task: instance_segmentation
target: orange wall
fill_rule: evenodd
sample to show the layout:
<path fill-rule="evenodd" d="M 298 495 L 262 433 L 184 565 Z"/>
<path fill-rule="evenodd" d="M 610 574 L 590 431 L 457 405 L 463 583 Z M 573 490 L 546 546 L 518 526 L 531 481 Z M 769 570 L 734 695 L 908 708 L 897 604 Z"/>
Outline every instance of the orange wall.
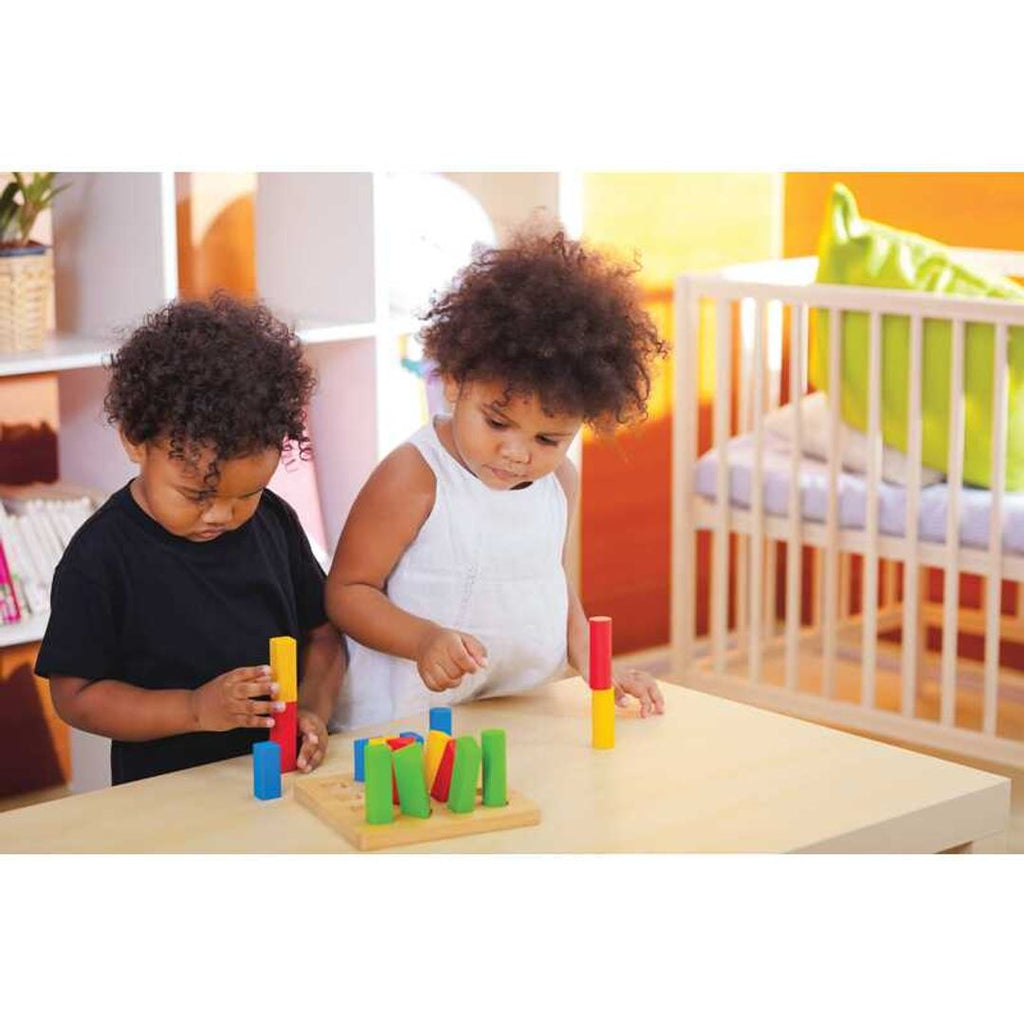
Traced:
<path fill-rule="evenodd" d="M 616 653 L 662 645 L 668 642 L 670 523 L 671 362 L 663 366 L 652 396 L 649 419 L 637 428 L 621 432 L 611 441 L 584 436 L 581 518 L 581 595 L 588 613 L 614 617 Z M 681 173 L 641 174 L 585 174 L 583 235 L 586 241 L 626 256 L 638 249 L 643 266 L 639 279 L 649 295 L 648 308 L 665 337 L 672 341 L 671 290 L 675 276 L 682 271 L 708 269 L 732 263 L 770 258 L 780 254 L 781 174 Z"/>
<path fill-rule="evenodd" d="M 814 254 L 828 194 L 833 182 L 842 181 L 852 190 L 863 217 L 922 234 L 949 245 L 983 248 L 1024 249 L 1024 173 L 854 172 L 818 172 L 784 174 L 784 251 L 787 256 Z"/>

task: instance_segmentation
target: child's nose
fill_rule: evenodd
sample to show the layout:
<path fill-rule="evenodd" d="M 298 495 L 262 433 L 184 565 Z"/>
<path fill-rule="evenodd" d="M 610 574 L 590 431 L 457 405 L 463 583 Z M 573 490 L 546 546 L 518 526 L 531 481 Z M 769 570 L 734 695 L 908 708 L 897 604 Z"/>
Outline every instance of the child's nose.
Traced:
<path fill-rule="evenodd" d="M 525 445 L 512 441 L 504 443 L 501 449 L 501 456 L 511 462 L 520 463 L 524 463 L 528 461 L 529 457 L 529 453 Z"/>
<path fill-rule="evenodd" d="M 213 526 L 218 526 L 230 523 L 233 514 L 231 504 L 224 502 L 212 503 L 202 517 L 204 523 Z"/>

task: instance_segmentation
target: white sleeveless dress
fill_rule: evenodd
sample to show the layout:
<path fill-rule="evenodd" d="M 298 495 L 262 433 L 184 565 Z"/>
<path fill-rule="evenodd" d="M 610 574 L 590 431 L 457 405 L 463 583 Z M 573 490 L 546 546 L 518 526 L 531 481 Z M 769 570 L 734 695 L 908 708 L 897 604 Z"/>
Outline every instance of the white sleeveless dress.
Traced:
<path fill-rule="evenodd" d="M 410 613 L 477 637 L 488 650 L 488 666 L 465 676 L 458 687 L 435 694 L 420 679 L 415 662 L 374 651 L 347 637 L 349 668 L 331 724 L 332 730 L 351 729 L 426 712 L 431 707 L 528 690 L 560 674 L 566 668 L 568 599 L 562 556 L 567 520 L 567 504 L 563 488 L 553 473 L 523 489 L 506 491 L 491 490 L 445 450 L 431 421 L 410 438 L 436 477 L 436 495 L 432 511 L 387 580 L 386 593 L 392 602 Z"/>

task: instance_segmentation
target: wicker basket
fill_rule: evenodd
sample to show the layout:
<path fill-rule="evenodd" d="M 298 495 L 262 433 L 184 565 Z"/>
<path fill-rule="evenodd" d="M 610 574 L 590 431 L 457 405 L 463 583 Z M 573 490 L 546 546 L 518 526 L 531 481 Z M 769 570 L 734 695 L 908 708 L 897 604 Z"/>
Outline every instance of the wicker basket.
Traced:
<path fill-rule="evenodd" d="M 53 280 L 52 252 L 48 250 L 42 253 L 0 256 L 0 354 L 41 348 L 46 335 L 48 306 Z"/>

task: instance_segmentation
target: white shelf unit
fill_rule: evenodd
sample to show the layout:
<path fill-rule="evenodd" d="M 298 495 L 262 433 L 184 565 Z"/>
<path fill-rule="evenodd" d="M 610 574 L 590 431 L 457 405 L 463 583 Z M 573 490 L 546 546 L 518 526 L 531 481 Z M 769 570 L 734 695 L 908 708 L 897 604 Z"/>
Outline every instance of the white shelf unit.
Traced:
<path fill-rule="evenodd" d="M 377 461 L 420 424 L 422 383 L 400 367 L 399 338 L 418 329 L 417 321 L 391 317 L 382 209 L 387 192 L 380 173 L 358 172 L 260 173 L 256 193 L 257 291 L 270 308 L 297 327 L 321 382 L 310 407 L 310 430 L 328 550 L 332 552 L 353 499 Z M 174 173 L 98 173 L 62 174 L 71 186 L 57 198 L 53 213 L 57 331 L 41 351 L 0 356 L 0 377 L 49 372 L 59 372 L 59 473 L 62 480 L 112 493 L 134 474 L 115 433 L 105 421 L 101 407 L 107 381 L 104 359 L 143 315 L 176 297 L 178 288 Z M 470 173 L 446 175 L 476 196 L 490 216 L 500 237 L 541 210 L 557 216 L 563 183 L 557 173 Z M 72 730 L 72 791 L 79 792 L 109 785 L 109 740 Z M 0 629 L 0 647 L 38 641 L 46 628 L 43 616 Z"/>
<path fill-rule="evenodd" d="M 45 632 L 48 616 L 44 615 L 33 615 L 35 616 L 23 617 L 18 623 L 0 626 L 0 647 L 7 647 L 40 642 Z"/>

